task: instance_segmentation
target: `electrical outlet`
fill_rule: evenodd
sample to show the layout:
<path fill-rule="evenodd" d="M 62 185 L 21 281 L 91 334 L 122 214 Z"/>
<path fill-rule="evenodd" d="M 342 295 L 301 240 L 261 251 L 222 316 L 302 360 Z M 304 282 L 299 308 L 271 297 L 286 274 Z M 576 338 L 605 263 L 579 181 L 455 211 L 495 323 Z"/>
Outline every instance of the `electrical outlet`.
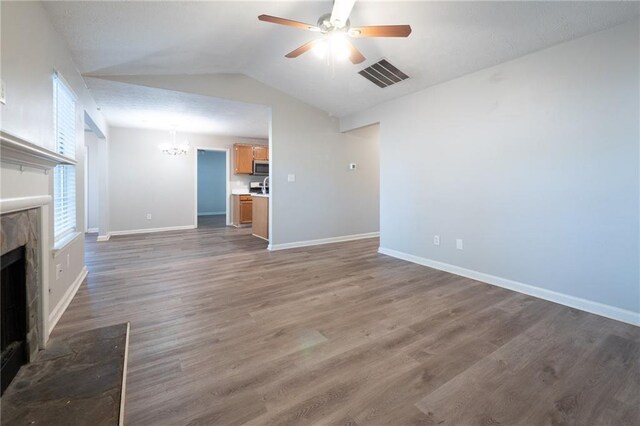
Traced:
<path fill-rule="evenodd" d="M 149 220 L 153 219 L 152 218 L 152 214 L 151 213 L 147 213 L 146 215 L 146 219 Z"/>
<path fill-rule="evenodd" d="M 463 250 L 463 240 L 461 239 L 456 239 L 456 248 L 459 250 Z"/>
<path fill-rule="evenodd" d="M 63 271 L 63 267 L 62 264 L 57 264 L 56 267 L 56 280 L 58 280 Z"/>
<path fill-rule="evenodd" d="M 287 181 L 290 182 L 295 182 L 296 179 L 295 174 L 288 174 Z"/>
<path fill-rule="evenodd" d="M 435 235 L 433 238 L 433 244 L 437 246 L 441 245 L 440 244 L 440 237 L 439 235 Z"/>

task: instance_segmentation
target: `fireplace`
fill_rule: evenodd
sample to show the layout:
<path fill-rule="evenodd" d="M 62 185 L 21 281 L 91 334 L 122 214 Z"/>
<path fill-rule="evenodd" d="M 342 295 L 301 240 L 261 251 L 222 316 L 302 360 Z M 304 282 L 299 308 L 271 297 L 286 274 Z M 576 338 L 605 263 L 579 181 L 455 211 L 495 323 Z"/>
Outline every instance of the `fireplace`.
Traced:
<path fill-rule="evenodd" d="M 0 290 L 1 304 L 0 323 L 2 345 L 1 388 L 3 393 L 22 364 L 33 361 L 39 349 L 43 348 L 43 338 L 45 329 L 43 325 L 42 277 L 41 258 L 40 208 L 30 208 L 0 215 L 0 261 L 1 273 Z"/>
<path fill-rule="evenodd" d="M 0 254 L 3 270 L 6 264 L 8 271 L 2 271 L 2 308 L 1 321 L 2 325 L 11 323 L 13 329 L 2 330 L 2 350 L 14 348 L 11 354 L 2 354 L 2 364 L 29 362 L 34 361 L 40 349 L 44 349 L 48 339 L 50 328 L 49 295 L 49 260 L 51 253 L 50 239 L 53 234 L 51 207 L 52 198 L 49 171 L 59 164 L 72 165 L 76 162 L 53 151 L 0 130 L 0 169 L 2 180 L 11 191 L 0 194 Z M 15 308 L 5 309 L 5 300 L 13 299 L 23 300 L 12 304 Z M 18 362 L 19 357 L 14 360 L 13 356 L 22 354 L 24 358 Z M 3 371 L 1 388 L 5 389 L 5 380 Z M 5 289 L 4 283 L 12 281 L 12 286 Z M 22 350 L 15 348 L 20 346 L 19 341 L 23 341 Z M 23 336 L 14 340 L 15 335 Z M 14 285 L 16 281 L 22 285 Z M 5 315 L 10 318 L 5 321 Z M 23 272 L 22 278 L 19 271 Z M 5 290 L 8 294 L 5 298 Z"/>
<path fill-rule="evenodd" d="M 22 365 L 28 362 L 27 341 L 27 314 L 25 246 L 21 246 L 1 256 L 0 299 L 1 364 L 0 382 L 2 395 Z"/>

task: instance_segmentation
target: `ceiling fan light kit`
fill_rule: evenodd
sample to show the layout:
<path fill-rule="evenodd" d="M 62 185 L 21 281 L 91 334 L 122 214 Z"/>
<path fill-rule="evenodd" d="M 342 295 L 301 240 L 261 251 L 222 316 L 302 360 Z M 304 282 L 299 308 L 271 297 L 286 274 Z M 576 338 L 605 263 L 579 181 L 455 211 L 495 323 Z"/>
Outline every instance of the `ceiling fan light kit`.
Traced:
<path fill-rule="evenodd" d="M 316 56 L 322 59 L 329 58 L 339 61 L 343 61 L 349 58 L 351 54 L 348 41 L 345 34 L 340 32 L 334 32 L 315 43 L 312 49 Z"/>
<path fill-rule="evenodd" d="M 407 25 L 392 25 L 359 27 L 351 28 L 349 16 L 356 0 L 335 0 L 332 12 L 323 15 L 319 18 L 316 26 L 293 20 L 263 14 L 258 17 L 260 21 L 283 25 L 305 30 L 322 33 L 323 38 L 310 41 L 284 56 L 290 58 L 295 58 L 311 49 L 318 57 L 336 60 L 344 60 L 349 59 L 354 64 L 358 64 L 364 61 L 366 57 L 347 39 L 350 37 L 354 38 L 377 37 L 408 37 L 411 33 L 411 27 Z"/>

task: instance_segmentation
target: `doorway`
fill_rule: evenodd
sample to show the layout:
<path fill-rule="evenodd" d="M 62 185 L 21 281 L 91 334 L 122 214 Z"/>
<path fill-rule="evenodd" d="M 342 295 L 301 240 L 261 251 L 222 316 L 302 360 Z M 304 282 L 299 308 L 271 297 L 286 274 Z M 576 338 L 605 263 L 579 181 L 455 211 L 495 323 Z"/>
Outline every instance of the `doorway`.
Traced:
<path fill-rule="evenodd" d="M 197 148 L 196 173 L 197 177 L 196 182 L 196 226 L 199 228 L 218 228 L 227 226 L 228 202 L 229 198 L 228 193 L 228 154 L 226 150 L 207 149 Z"/>

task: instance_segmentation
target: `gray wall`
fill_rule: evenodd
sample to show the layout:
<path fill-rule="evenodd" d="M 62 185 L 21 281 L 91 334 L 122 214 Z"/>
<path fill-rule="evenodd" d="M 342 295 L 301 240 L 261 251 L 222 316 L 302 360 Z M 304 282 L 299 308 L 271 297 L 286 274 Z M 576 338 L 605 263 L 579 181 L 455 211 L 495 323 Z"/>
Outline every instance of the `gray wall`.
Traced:
<path fill-rule="evenodd" d="M 40 2 L 1 2 L 1 62 L 2 78 L 6 85 L 6 105 L 0 104 L 0 123 L 3 130 L 48 149 L 55 149 L 53 114 L 53 97 L 52 74 L 54 69 L 59 71 L 78 97 L 76 112 L 76 128 L 77 230 L 84 231 L 84 113 L 91 117 L 103 134 L 107 134 L 107 125 L 76 68 L 63 38 L 56 32 Z M 49 261 L 49 270 L 45 272 L 45 284 L 49 286 L 49 313 L 66 303 L 63 297 L 82 272 L 84 265 L 84 239 L 80 236 L 57 253 L 57 257 Z M 47 175 L 30 169 L 21 172 L 14 167 L 2 165 L 0 198 L 10 198 L 53 194 L 52 172 Z M 55 267 L 59 262 L 63 267 L 63 271 L 56 280 Z M 53 243 L 53 227 L 44 230 L 48 235 L 49 241 Z M 50 208 L 49 224 L 53 224 L 53 209 Z"/>
<path fill-rule="evenodd" d="M 159 145 L 169 140 L 169 132 L 156 130 L 123 128 L 112 127 L 110 131 L 109 158 L 110 230 L 114 232 L 176 227 L 195 226 L 196 214 L 196 148 L 214 148 L 231 150 L 234 143 L 266 144 L 266 140 L 178 132 L 177 137 L 178 143 L 187 138 L 191 148 L 187 155 L 173 156 L 165 154 L 159 149 Z M 230 189 L 247 189 L 252 176 L 234 175 L 230 169 Z M 148 212 L 153 216 L 150 220 L 146 219 Z"/>
<path fill-rule="evenodd" d="M 226 210 L 226 156 L 225 152 L 204 150 L 198 151 L 197 182 L 197 209 L 198 215 L 225 214 Z"/>
<path fill-rule="evenodd" d="M 639 90 L 639 27 L 638 20 L 572 41 L 398 99 L 341 120 L 344 130 L 380 121 L 381 165 L 381 247 L 472 270 L 633 312 L 640 312 L 639 217 Z M 463 239 L 464 250 L 455 250 L 455 239 Z M 441 235 L 441 246 L 433 245 L 433 235 Z"/>
<path fill-rule="evenodd" d="M 98 160 L 99 156 L 98 151 L 100 142 L 93 132 L 89 131 L 85 131 L 85 143 L 87 167 L 87 175 L 85 180 L 86 186 L 87 225 L 87 229 L 94 230 L 99 228 L 99 165 Z"/>
<path fill-rule="evenodd" d="M 340 133 L 339 120 L 328 114 L 244 75 L 216 74 L 212 75 L 171 75 L 117 76 L 101 77 L 116 81 L 210 96 L 263 105 L 271 108 L 270 138 L 271 186 L 270 211 L 271 227 L 269 232 L 272 245 L 374 232 L 378 232 L 378 213 L 373 209 L 363 213 L 360 201 L 369 197 L 368 191 L 379 192 L 376 188 L 356 178 L 363 175 L 355 171 L 350 181 L 344 181 L 350 157 L 349 152 L 350 136 Z M 287 181 L 290 174 L 297 176 L 295 182 Z"/>

